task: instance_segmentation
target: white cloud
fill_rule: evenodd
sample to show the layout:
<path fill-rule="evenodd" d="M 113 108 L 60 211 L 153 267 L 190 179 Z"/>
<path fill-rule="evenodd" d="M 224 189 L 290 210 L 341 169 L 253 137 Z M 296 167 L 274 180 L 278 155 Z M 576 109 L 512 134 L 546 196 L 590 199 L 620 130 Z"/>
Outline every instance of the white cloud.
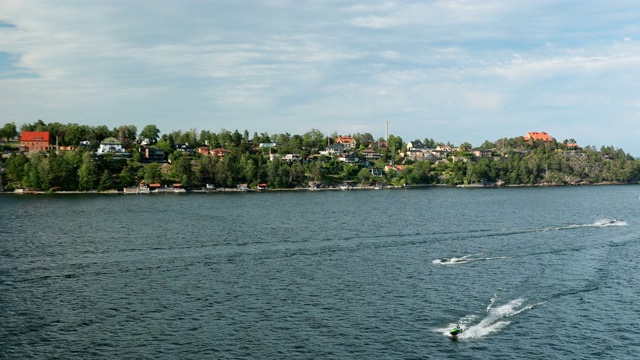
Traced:
<path fill-rule="evenodd" d="M 531 122 L 542 130 L 593 124 L 624 124 L 637 115 L 639 85 L 633 81 L 639 74 L 640 46 L 637 40 L 640 30 L 635 21 L 640 10 L 625 2 L 577 4 L 569 1 L 514 2 L 499 0 L 481 1 L 371 2 L 223 1 L 216 2 L 126 1 L 93 2 L 24 0 L 4 3 L 0 22 L 13 25 L 0 27 L 0 52 L 11 54 L 13 67 L 0 69 L 0 102 L 9 121 L 28 122 L 38 120 L 95 124 L 158 123 L 160 129 L 236 127 L 261 132 L 305 132 L 314 126 L 326 132 L 368 131 L 379 137 L 387 120 L 407 138 L 441 135 L 437 140 L 478 143 L 521 134 Z M 582 144 L 599 143 L 594 131 L 576 139 Z"/>

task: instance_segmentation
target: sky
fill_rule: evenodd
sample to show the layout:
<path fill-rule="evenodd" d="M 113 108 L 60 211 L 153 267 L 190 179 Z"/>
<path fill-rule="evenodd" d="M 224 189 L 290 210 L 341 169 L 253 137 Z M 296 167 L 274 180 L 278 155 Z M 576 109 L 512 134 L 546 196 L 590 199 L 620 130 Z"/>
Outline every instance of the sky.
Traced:
<path fill-rule="evenodd" d="M 406 141 L 426 138 L 455 145 L 467 142 L 478 148 L 486 141 L 522 136 L 531 131 L 546 131 L 557 140 L 573 139 L 581 146 L 611 146 L 640 157 L 640 9 L 636 1 L 600 0 L 486 0 L 430 1 L 272 0 L 256 1 L 234 0 L 95 0 L 0 0 L 0 125 L 14 121 L 17 126 L 38 121 L 115 126 L 134 124 L 139 130 L 152 123 L 163 133 L 179 130 L 219 130 L 301 134 L 316 128 L 326 134 L 371 133 L 376 139 L 385 136 L 385 129 Z"/>

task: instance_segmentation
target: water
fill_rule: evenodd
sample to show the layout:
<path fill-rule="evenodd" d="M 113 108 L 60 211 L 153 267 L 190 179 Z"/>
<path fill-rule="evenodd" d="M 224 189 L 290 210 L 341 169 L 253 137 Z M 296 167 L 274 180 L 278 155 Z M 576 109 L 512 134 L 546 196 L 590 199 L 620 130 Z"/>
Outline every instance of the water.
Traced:
<path fill-rule="evenodd" d="M 589 187 L 486 189 L 449 189 L 211 194 L 0 196 L 0 358 L 95 359 L 131 358 L 168 359 L 426 359 L 463 358 L 486 359 L 634 359 L 639 354 L 640 292 L 639 186 L 605 186 Z M 453 340 L 447 332 L 458 321 L 466 331 Z"/>

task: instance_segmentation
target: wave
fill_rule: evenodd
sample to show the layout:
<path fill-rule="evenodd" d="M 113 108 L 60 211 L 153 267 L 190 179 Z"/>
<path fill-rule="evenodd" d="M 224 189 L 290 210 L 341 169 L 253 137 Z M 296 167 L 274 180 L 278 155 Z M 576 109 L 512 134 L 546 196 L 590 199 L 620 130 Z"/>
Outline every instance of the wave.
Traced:
<path fill-rule="evenodd" d="M 525 304 L 525 299 L 521 298 L 514 299 L 503 305 L 495 306 L 496 302 L 500 299 L 497 294 L 492 297 L 490 304 L 487 306 L 485 317 L 479 320 L 477 315 L 467 315 L 461 318 L 457 323 L 465 330 L 455 338 L 462 340 L 469 339 L 476 339 L 481 338 L 493 333 L 499 332 L 511 323 L 510 318 L 535 307 L 546 303 L 546 301 L 533 304 Z M 451 337 L 449 332 L 456 324 L 449 324 L 448 328 L 441 328 L 436 330 L 446 336 Z"/>
<path fill-rule="evenodd" d="M 433 264 L 440 265 L 454 265 L 463 264 L 475 261 L 485 261 L 490 260 L 503 259 L 508 258 L 503 256 L 499 257 L 482 257 L 483 253 L 478 253 L 476 254 L 468 255 L 456 258 L 457 257 L 449 258 L 441 258 L 433 260 Z"/>

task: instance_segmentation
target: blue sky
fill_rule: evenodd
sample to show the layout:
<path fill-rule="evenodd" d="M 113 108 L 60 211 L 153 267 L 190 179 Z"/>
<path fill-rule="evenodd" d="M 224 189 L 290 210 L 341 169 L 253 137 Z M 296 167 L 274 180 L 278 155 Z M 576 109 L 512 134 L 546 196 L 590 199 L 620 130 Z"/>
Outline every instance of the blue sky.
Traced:
<path fill-rule="evenodd" d="M 634 1 L 495 0 L 469 1 L 310 1 L 296 0 L 240 1 L 168 1 L 4 0 L 0 6 L 0 125 L 12 121 L 19 125 L 38 121 L 110 126 L 156 124 L 163 134 L 175 130 L 239 131 L 302 134 L 314 128 L 328 134 L 371 133 L 376 138 L 385 136 L 385 123 L 389 122 L 389 132 L 406 140 L 429 138 L 458 145 L 464 141 L 478 147 L 485 141 L 520 136 L 530 131 L 547 131 L 558 140 L 575 139 L 581 146 L 614 146 L 640 157 L 640 9 Z"/>

